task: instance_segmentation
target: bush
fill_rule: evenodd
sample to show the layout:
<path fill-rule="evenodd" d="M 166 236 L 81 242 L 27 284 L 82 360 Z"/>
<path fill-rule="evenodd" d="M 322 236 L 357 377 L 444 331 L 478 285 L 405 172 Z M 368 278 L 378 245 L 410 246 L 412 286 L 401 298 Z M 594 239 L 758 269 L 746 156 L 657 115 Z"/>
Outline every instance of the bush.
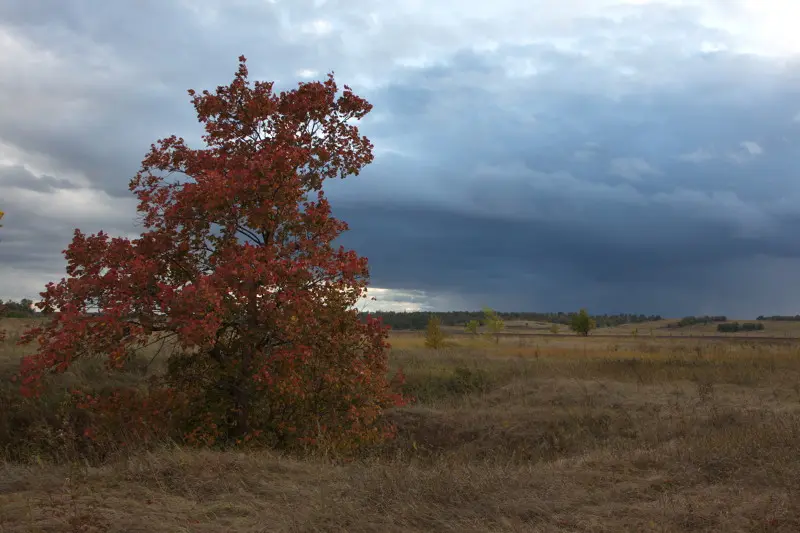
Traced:
<path fill-rule="evenodd" d="M 704 325 L 716 322 L 723 322 L 727 321 L 727 317 L 723 315 L 715 316 L 688 316 L 683 318 L 679 321 L 668 325 L 668 328 L 679 328 L 697 325 Z"/>
<path fill-rule="evenodd" d="M 748 332 L 764 330 L 765 328 L 764 323 L 745 323 L 741 324 L 737 322 L 729 323 L 718 324 L 717 329 L 718 332 L 730 333 L 741 332 Z"/>

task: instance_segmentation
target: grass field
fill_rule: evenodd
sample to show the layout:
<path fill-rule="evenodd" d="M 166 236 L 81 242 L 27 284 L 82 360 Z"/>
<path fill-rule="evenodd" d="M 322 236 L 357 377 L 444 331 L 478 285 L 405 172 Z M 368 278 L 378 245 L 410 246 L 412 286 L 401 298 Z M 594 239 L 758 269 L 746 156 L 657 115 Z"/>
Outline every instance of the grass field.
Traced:
<path fill-rule="evenodd" d="M 800 339 L 800 322 L 794 321 L 761 321 L 765 326 L 765 330 L 729 333 L 721 333 L 717 331 L 718 323 L 700 324 L 678 328 L 667 327 L 680 319 L 675 318 L 636 324 L 627 324 L 614 327 L 600 328 L 593 331 L 594 336 L 631 336 L 636 332 L 637 337 L 722 337 L 734 339 L 754 338 L 793 338 Z M 551 330 L 553 323 L 529 321 L 506 321 L 504 335 L 521 335 L 554 336 Z M 450 326 L 442 329 L 453 335 L 459 335 L 466 334 L 463 328 Z M 568 327 L 564 325 L 559 325 L 559 332 L 555 335 L 572 335 Z M 729 320 L 741 323 L 759 323 L 755 320 Z"/>
<path fill-rule="evenodd" d="M 8 458 L 0 464 L 0 532 L 74 531 L 121 532 L 298 532 L 305 531 L 356 532 L 709 531 L 798 532 L 800 524 L 800 343 L 660 337 L 505 337 L 497 344 L 458 336 L 442 351 L 425 350 L 420 334 L 394 334 L 391 364 L 405 368 L 409 389 L 420 401 L 390 414 L 401 428 L 398 439 L 360 460 L 348 464 L 323 455 L 299 458 L 268 452 L 210 452 L 169 447 L 123 454 L 98 466 L 66 459 L 54 463 L 40 456 L 40 446 L 31 439 L 26 460 Z M 105 379 L 91 362 L 63 375 L 65 385 Z M 10 375 L 23 351 L 9 342 L 0 348 L 0 375 Z M 25 407 L 0 412 L 0 438 L 13 442 L 9 420 Z M 140 367 L 115 379 L 132 382 L 143 377 Z M 19 331 L 22 321 L 6 320 L 0 326 Z M 46 417 L 46 412 L 28 406 L 25 415 Z"/>

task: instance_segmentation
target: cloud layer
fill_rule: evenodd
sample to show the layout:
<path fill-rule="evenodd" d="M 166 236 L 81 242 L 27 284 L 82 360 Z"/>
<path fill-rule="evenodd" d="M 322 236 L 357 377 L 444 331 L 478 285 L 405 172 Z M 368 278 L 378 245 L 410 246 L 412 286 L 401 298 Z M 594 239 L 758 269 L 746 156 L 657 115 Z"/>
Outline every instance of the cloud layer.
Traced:
<path fill-rule="evenodd" d="M 135 205 L 126 186 L 151 142 L 174 133 L 198 143 L 200 132 L 185 92 L 230 82 L 239 53 L 247 55 L 253 78 L 275 80 L 283 88 L 330 71 L 376 106 L 361 126 L 376 146 L 376 161 L 360 176 L 327 187 L 337 213 L 352 225 L 343 241 L 370 258 L 377 299 L 370 308 L 477 308 L 486 304 L 505 310 L 569 310 L 586 305 L 594 312 L 719 313 L 740 316 L 800 312 L 800 289 L 793 281 L 800 265 L 796 224 L 800 217 L 800 188 L 796 150 L 800 136 L 800 41 L 768 2 L 732 1 L 661 2 L 596 0 L 463 2 L 271 1 L 168 1 L 139 4 L 10 0 L 0 5 L 0 205 L 6 211 L 0 253 L 0 298 L 30 297 L 64 274 L 61 252 L 75 227 L 125 234 L 134 232 Z"/>

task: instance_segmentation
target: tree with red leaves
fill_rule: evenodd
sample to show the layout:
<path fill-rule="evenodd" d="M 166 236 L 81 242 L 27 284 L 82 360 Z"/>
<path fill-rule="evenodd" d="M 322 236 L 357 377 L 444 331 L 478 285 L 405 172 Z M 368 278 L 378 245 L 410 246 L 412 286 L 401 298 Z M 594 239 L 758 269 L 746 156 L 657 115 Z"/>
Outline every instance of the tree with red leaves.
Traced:
<path fill-rule="evenodd" d="M 158 386 L 159 412 L 181 413 L 185 439 L 204 444 L 259 441 L 278 446 L 319 440 L 349 448 L 391 436 L 393 429 L 382 422 L 382 411 L 405 401 L 394 388 L 402 373 L 388 380 L 387 328 L 376 319 L 359 320 L 355 304 L 367 292 L 368 260 L 331 243 L 348 225 L 334 218 L 321 186 L 326 179 L 355 175 L 373 159 L 372 145 L 350 121 L 362 119 L 373 107 L 346 87 L 339 95 L 332 72 L 324 82 L 300 83 L 296 89 L 276 94 L 270 81 L 250 84 L 244 56 L 232 83 L 213 92 L 188 92 L 204 129 L 205 148 L 189 149 L 182 138 L 171 136 L 154 144 L 131 183 L 145 230 L 138 239 L 112 238 L 103 231 L 91 236 L 75 230 L 73 241 L 65 251 L 68 278 L 47 285 L 38 308 L 55 314 L 46 326 L 27 330 L 20 343 L 38 341 L 39 349 L 21 362 L 22 393 L 38 394 L 48 373 L 65 371 L 75 359 L 102 354 L 111 368 L 118 368 L 155 339 L 172 343 L 167 370 Z M 100 403 L 121 408 L 119 401 Z"/>

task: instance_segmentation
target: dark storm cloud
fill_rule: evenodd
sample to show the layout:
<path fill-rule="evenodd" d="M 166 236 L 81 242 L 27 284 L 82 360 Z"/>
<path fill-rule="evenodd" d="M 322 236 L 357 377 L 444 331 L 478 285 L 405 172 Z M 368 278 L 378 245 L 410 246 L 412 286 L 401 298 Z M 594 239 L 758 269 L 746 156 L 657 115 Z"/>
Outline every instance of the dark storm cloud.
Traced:
<path fill-rule="evenodd" d="M 376 161 L 360 176 L 328 187 L 335 209 L 353 228 L 341 240 L 370 258 L 374 286 L 396 290 L 379 295 L 385 303 L 474 308 L 487 304 L 502 309 L 571 309 L 585 304 L 595 311 L 629 311 L 665 314 L 795 312 L 800 293 L 790 282 L 800 259 L 796 230 L 800 215 L 800 187 L 795 152 L 800 137 L 799 70 L 794 62 L 735 52 L 737 39 L 722 28 L 699 25 L 700 15 L 741 17 L 743 2 L 701 2 L 694 9 L 649 5 L 609 9 L 617 0 L 583 0 L 525 5 L 514 0 L 483 3 L 446 1 L 415 8 L 411 4 L 331 1 L 98 3 L 14 0 L 0 4 L 0 173 L 0 207 L 6 211 L 0 265 L 18 281 L 0 283 L 0 293 L 19 298 L 64 272 L 60 253 L 75 228 L 133 233 L 134 205 L 126 186 L 152 141 L 175 133 L 196 144 L 201 133 L 185 92 L 230 82 L 239 53 L 248 55 L 252 78 L 274 80 L 284 89 L 311 71 L 316 79 L 330 70 L 376 106 L 361 128 L 376 144 Z"/>
<path fill-rule="evenodd" d="M 798 86 L 796 64 L 781 69 L 768 61 L 721 52 L 680 59 L 681 65 L 663 49 L 646 51 L 692 75 L 681 79 L 681 87 L 631 87 L 630 92 L 610 99 L 602 90 L 615 85 L 614 77 L 599 71 L 576 55 L 548 73 L 497 91 L 478 86 L 461 87 L 460 75 L 486 74 L 486 85 L 492 85 L 489 63 L 502 49 L 490 54 L 459 55 L 449 71 L 444 67 L 411 70 L 398 84 L 407 102 L 423 102 L 426 109 L 447 109 L 447 113 L 408 110 L 391 103 L 399 91 L 392 86 L 372 98 L 399 116 L 374 126 L 375 137 L 392 146 L 393 136 L 399 136 L 398 151 L 413 150 L 413 155 L 383 155 L 364 176 L 377 182 L 365 186 L 377 200 L 372 212 L 344 185 L 335 189 L 345 203 L 362 207 L 339 211 L 352 219 L 352 242 L 371 258 L 378 286 L 405 286 L 476 295 L 506 305 L 529 306 L 533 301 L 575 306 L 581 303 L 600 310 L 657 309 L 664 313 L 691 313 L 697 307 L 720 305 L 739 312 L 772 306 L 790 312 L 800 292 L 754 271 L 737 278 L 729 273 L 747 263 L 769 270 L 772 264 L 800 260 L 800 242 L 796 239 L 800 194 L 795 148 L 800 140 L 800 127 L 792 119 Z M 564 83 L 576 72 L 600 87 Z M 525 55 L 535 58 L 550 51 L 531 45 Z M 417 130 L 413 147 L 401 137 Z M 760 290 L 773 287 L 766 299 Z M 527 273 L 539 281 L 524 282 Z M 479 294 L 488 283 L 492 290 Z"/>
<path fill-rule="evenodd" d="M 603 238 L 602 232 L 586 233 L 582 228 L 537 221 L 508 221 L 498 217 L 483 217 L 429 210 L 361 207 L 337 210 L 337 214 L 348 221 L 353 230 L 341 240 L 345 245 L 352 246 L 369 257 L 374 285 L 381 287 L 414 287 L 420 290 L 472 296 L 476 305 L 485 304 L 517 310 L 530 309 L 531 302 L 543 302 L 544 307 L 565 310 L 584 305 L 608 311 L 648 313 L 654 306 L 668 314 L 688 313 L 687 304 L 706 308 L 705 312 L 713 312 L 713 305 L 703 305 L 707 301 L 728 299 L 727 308 L 746 313 L 754 293 L 742 302 L 735 299 L 736 295 L 757 292 L 756 288 L 775 282 L 758 270 L 730 280 L 729 267 L 756 258 L 764 265 L 763 258 L 771 257 L 780 263 L 800 257 L 798 246 L 791 250 L 753 239 L 737 238 L 720 225 L 700 229 L 700 237 L 692 241 L 685 239 L 655 243 L 619 243 Z M 798 295 L 793 287 L 784 285 L 781 290 L 788 291 L 786 303 Z M 774 292 L 770 298 L 762 298 L 761 310 L 776 298 Z"/>

